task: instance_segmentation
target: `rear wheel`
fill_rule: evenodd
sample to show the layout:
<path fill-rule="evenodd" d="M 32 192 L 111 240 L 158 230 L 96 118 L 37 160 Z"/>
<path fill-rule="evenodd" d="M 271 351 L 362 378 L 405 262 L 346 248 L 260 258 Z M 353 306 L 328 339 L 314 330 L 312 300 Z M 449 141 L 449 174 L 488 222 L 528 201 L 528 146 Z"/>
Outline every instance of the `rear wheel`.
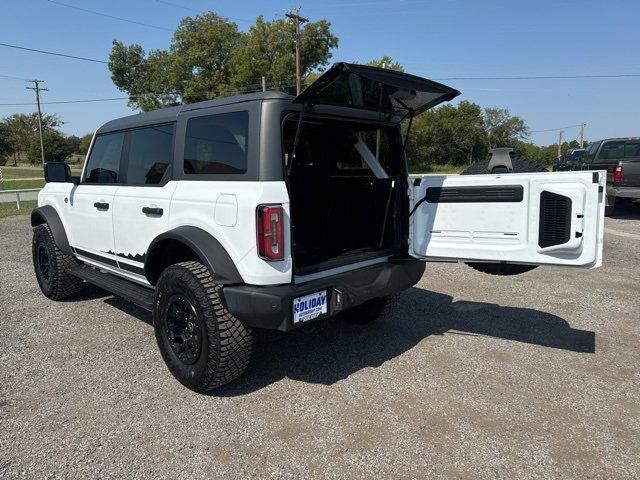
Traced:
<path fill-rule="evenodd" d="M 605 210 L 604 215 L 607 217 L 611 216 L 614 212 L 616 203 L 616 197 L 610 196 L 606 196 L 605 201 Z"/>
<path fill-rule="evenodd" d="M 390 311 L 397 303 L 398 295 L 392 295 L 370 300 L 360 305 L 346 309 L 339 314 L 340 318 L 350 323 L 360 325 L 364 325 L 372 323 L 382 316 Z"/>
<path fill-rule="evenodd" d="M 471 262 L 466 264 L 474 269 L 487 274 L 502 276 L 507 276 L 521 274 L 534 269 L 536 265 L 524 265 L 496 263 Z M 540 172 L 548 171 L 538 164 L 534 162 L 521 158 L 516 157 L 512 159 L 513 173 Z M 487 167 L 490 160 L 484 160 L 475 163 L 463 171 L 460 175 L 488 174 Z M 506 172 L 491 172 L 504 174 Z"/>
<path fill-rule="evenodd" d="M 78 294 L 83 286 L 83 281 L 69 273 L 69 269 L 77 264 L 75 258 L 62 252 L 56 244 L 49 225 L 45 223 L 35 227 L 33 232 L 32 249 L 32 255 L 35 274 L 42 293 L 47 297 L 53 300 L 60 300 L 72 297 Z"/>
<path fill-rule="evenodd" d="M 228 312 L 221 300 L 221 286 L 214 283 L 207 267 L 196 261 L 191 261 L 173 265 L 164 270 L 157 283 L 154 305 L 154 320 L 156 339 L 164 361 L 175 378 L 188 388 L 198 392 L 207 392 L 235 380 L 246 370 L 250 360 L 252 349 L 252 332 Z"/>

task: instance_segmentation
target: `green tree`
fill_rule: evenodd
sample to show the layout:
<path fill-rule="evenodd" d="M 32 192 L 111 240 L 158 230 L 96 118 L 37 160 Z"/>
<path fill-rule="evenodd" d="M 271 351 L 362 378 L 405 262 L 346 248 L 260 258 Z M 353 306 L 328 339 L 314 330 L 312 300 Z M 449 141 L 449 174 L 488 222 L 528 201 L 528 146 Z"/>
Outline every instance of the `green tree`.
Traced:
<path fill-rule="evenodd" d="M 516 141 L 525 139 L 529 134 L 529 130 L 524 120 L 519 117 L 511 115 L 508 109 L 495 107 L 488 107 L 484 109 L 483 115 L 484 127 L 487 133 L 489 144 L 491 148 L 502 147 L 512 147 Z"/>
<path fill-rule="evenodd" d="M 50 162 L 60 162 L 65 161 L 67 157 L 72 154 L 74 149 L 73 145 L 64 135 L 57 131 L 52 129 L 47 129 L 43 131 L 43 140 L 45 161 Z M 39 139 L 36 137 L 31 139 L 26 151 L 27 158 L 31 163 L 36 164 L 41 163 L 41 153 Z"/>
<path fill-rule="evenodd" d="M 7 128 L 4 123 L 0 123 L 0 165 L 5 165 L 7 161 L 7 157 L 13 153 L 13 146 L 9 140 Z"/>
<path fill-rule="evenodd" d="M 183 102 L 194 102 L 237 93 L 260 90 L 262 76 L 266 76 L 268 84 L 291 92 L 295 81 L 294 36 L 293 25 L 284 20 L 265 21 L 263 17 L 259 17 L 247 33 L 240 32 L 236 24 L 213 13 L 206 13 L 198 16 L 184 18 L 173 36 L 172 42 L 168 50 L 156 50 L 146 53 L 139 44 L 127 45 L 119 41 L 114 41 L 109 60 L 109 67 L 114 84 L 129 95 L 129 105 L 146 111 Z M 328 63 L 332 49 L 337 46 L 338 40 L 331 32 L 329 22 L 321 20 L 305 24 L 301 31 L 300 47 L 302 72 L 304 76 Z"/>
<path fill-rule="evenodd" d="M 93 138 L 93 133 L 89 133 L 84 135 L 80 138 L 80 142 L 77 154 L 78 153 L 82 155 L 86 155 L 88 152 L 91 142 Z"/>
<path fill-rule="evenodd" d="M 384 55 L 380 59 L 368 61 L 367 65 L 376 67 L 389 69 L 404 72 L 404 68 L 402 64 L 398 62 L 393 60 L 390 56 Z"/>
<path fill-rule="evenodd" d="M 234 52 L 232 59 L 233 85 L 240 88 L 260 89 L 261 77 L 264 76 L 271 87 L 290 92 L 295 92 L 295 28 L 291 22 L 281 19 L 268 22 L 260 15 Z M 318 69 L 327 65 L 331 55 L 331 50 L 338 46 L 338 38 L 331 33 L 329 21 L 324 20 L 305 24 L 301 30 L 300 41 L 301 75 L 306 84 L 310 83 L 308 77 Z"/>
<path fill-rule="evenodd" d="M 16 157 L 22 155 L 26 155 L 31 143 L 37 141 L 39 146 L 38 123 L 38 117 L 36 112 L 31 114 L 15 114 L 4 119 L 4 123 L 6 131 L 7 139 L 12 148 Z M 42 119 L 43 129 L 43 136 L 49 130 L 54 130 L 63 124 L 62 120 L 56 114 L 48 115 L 44 114 Z"/>
<path fill-rule="evenodd" d="M 73 153 L 77 154 L 80 153 L 80 144 L 81 140 L 79 136 L 74 135 L 70 135 L 66 137 L 66 140 L 71 148 Z"/>
<path fill-rule="evenodd" d="M 444 164 L 449 163 L 458 164 L 471 163 L 486 156 L 488 147 L 486 132 L 483 128 L 482 110 L 479 105 L 465 100 L 456 105 L 447 104 L 425 112 L 414 119 L 407 147 L 407 152 L 411 170 L 418 171 L 427 171 L 430 164 Z"/>

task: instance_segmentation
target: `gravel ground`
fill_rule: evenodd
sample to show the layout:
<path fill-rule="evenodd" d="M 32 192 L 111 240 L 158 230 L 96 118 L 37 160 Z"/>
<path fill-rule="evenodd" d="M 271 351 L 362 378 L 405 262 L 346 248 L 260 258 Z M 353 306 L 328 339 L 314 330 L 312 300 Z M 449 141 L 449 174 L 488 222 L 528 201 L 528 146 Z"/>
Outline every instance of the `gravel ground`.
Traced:
<path fill-rule="evenodd" d="M 374 326 L 360 327 L 329 319 L 313 332 L 259 332 L 252 367 L 240 380 L 208 397 L 185 390 L 166 370 L 156 346 L 149 314 L 94 288 L 77 301 L 53 303 L 39 293 L 31 268 L 28 217 L 0 220 L 0 478 L 227 478 L 250 477 L 303 478 L 640 478 L 640 213 L 630 212 L 606 221 L 605 267 L 590 272 L 542 267 L 517 277 L 489 277 L 463 265 L 429 264 L 421 283 L 404 294 L 396 310 Z"/>

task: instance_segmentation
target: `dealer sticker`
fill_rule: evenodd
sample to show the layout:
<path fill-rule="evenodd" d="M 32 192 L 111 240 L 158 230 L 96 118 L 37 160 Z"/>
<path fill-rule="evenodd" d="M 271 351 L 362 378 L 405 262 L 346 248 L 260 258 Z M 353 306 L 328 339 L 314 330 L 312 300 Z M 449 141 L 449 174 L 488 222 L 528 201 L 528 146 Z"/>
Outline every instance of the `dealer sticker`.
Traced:
<path fill-rule="evenodd" d="M 295 298 L 293 301 L 293 323 L 296 324 L 312 320 L 328 312 L 327 303 L 327 290 Z"/>

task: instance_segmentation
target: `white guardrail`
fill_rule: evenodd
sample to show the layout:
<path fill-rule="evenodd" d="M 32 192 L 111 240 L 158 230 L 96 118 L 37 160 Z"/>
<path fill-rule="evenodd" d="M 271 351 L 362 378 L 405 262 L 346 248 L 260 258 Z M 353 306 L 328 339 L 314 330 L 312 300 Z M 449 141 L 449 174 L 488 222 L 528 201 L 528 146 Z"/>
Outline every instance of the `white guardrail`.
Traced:
<path fill-rule="evenodd" d="M 0 190 L 0 203 L 6 203 L 15 202 L 18 210 L 20 210 L 22 201 L 37 200 L 39 191 L 42 189 L 36 188 L 34 189 L 6 190 Z"/>

